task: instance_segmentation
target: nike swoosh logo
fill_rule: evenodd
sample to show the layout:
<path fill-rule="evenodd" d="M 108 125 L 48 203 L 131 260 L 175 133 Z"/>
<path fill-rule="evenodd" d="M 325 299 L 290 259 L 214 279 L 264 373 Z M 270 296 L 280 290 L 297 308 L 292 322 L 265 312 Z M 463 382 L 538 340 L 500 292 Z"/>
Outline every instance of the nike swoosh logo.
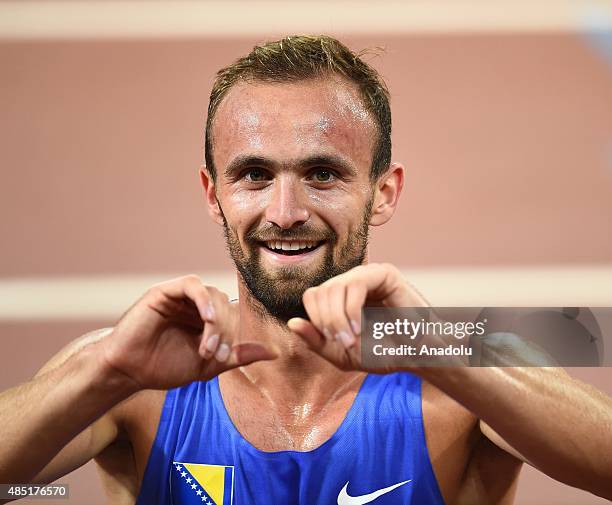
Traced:
<path fill-rule="evenodd" d="M 411 482 L 411 480 L 407 480 L 365 495 L 357 496 L 350 496 L 347 491 L 347 489 L 349 482 L 347 482 L 338 495 L 337 504 L 340 505 L 363 505 L 371 502 L 383 495 L 388 493 L 405 484 Z"/>

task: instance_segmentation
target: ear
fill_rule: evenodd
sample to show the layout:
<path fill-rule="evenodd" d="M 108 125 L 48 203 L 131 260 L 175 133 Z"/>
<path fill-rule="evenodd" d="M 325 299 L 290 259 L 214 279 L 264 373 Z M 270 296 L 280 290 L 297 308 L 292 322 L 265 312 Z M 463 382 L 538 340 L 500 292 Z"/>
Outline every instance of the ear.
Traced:
<path fill-rule="evenodd" d="M 223 220 L 221 211 L 218 203 L 215 184 L 210 174 L 205 165 L 200 166 L 200 179 L 203 190 L 203 195 L 208 207 L 209 216 L 219 225 L 223 225 Z"/>
<path fill-rule="evenodd" d="M 370 225 L 377 226 L 384 224 L 391 218 L 394 213 L 404 184 L 405 170 L 403 165 L 393 162 L 389 167 L 385 173 L 381 176 L 376 183 L 372 212 L 370 220 Z"/>

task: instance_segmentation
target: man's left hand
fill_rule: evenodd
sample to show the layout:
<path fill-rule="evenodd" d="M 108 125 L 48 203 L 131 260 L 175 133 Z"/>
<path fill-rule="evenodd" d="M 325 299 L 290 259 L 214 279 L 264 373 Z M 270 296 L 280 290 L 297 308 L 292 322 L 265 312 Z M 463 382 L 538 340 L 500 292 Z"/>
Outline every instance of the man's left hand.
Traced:
<path fill-rule="evenodd" d="M 317 286 L 306 290 L 303 296 L 304 305 L 310 321 L 300 318 L 294 318 L 288 321 L 289 328 L 304 339 L 311 349 L 343 370 L 364 370 L 361 361 L 360 345 L 361 341 L 361 311 L 364 306 L 377 307 L 428 307 L 429 305 L 422 295 L 404 279 L 399 269 L 390 264 L 374 264 L 358 266 Z"/>

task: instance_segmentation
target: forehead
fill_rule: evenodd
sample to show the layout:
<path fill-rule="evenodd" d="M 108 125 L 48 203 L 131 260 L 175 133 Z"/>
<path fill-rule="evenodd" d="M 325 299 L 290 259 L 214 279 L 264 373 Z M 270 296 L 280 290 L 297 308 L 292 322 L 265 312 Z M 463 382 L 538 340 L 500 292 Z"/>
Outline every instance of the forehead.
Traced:
<path fill-rule="evenodd" d="M 324 154 L 340 156 L 354 165 L 358 169 L 364 166 L 368 171 L 371 164 L 373 148 L 377 132 L 374 119 L 363 103 L 355 86 L 339 78 L 329 78 L 287 83 L 241 83 L 232 87 L 217 109 L 212 129 L 214 163 L 219 171 L 238 156 L 251 155 L 269 157 L 281 163 L 289 163 L 293 160 Z"/>

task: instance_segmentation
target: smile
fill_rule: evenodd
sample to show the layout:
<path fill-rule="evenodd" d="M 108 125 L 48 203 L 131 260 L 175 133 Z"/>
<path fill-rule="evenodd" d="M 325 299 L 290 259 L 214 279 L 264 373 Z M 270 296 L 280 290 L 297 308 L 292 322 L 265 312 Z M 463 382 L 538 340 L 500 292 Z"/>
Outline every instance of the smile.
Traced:
<path fill-rule="evenodd" d="M 266 241 L 261 243 L 264 249 L 265 249 L 279 255 L 290 256 L 295 256 L 307 254 L 317 249 L 324 241 L 287 241 L 275 240 L 273 241 Z"/>
<path fill-rule="evenodd" d="M 300 254 L 314 249 L 322 242 L 312 241 L 280 241 L 268 241 L 264 242 L 265 247 L 280 254 L 286 254 L 290 255 L 295 254 Z"/>

